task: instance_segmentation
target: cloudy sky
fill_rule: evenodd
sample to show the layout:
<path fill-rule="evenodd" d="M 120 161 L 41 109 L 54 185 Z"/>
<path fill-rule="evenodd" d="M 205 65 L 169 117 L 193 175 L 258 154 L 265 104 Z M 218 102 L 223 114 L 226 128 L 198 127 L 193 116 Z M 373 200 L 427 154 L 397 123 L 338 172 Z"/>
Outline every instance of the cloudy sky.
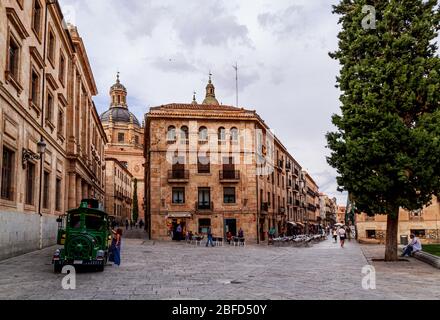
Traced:
<path fill-rule="evenodd" d="M 121 71 L 121 80 L 129 92 L 129 107 L 141 120 L 150 107 L 173 102 L 191 103 L 194 90 L 200 103 L 203 99 L 209 72 L 211 70 L 218 100 L 224 104 L 235 105 L 235 72 L 232 66 L 238 62 L 240 75 L 239 84 L 240 106 L 257 111 L 268 123 L 290 152 L 315 179 L 319 185 L 321 191 L 338 198 L 338 202 L 345 205 L 346 196 L 336 191 L 335 171 L 325 162 L 327 154 L 325 133 L 333 129 L 330 116 L 339 111 L 338 91 L 334 86 L 339 67 L 337 62 L 330 59 L 327 52 L 337 49 L 338 17 L 331 14 L 331 6 L 336 0 L 184 0 L 63 0 L 60 1 L 67 18 L 77 25 L 85 43 L 99 90 L 95 101 L 100 113 L 106 110 L 109 104 L 108 90 L 115 80 L 117 70 Z"/>

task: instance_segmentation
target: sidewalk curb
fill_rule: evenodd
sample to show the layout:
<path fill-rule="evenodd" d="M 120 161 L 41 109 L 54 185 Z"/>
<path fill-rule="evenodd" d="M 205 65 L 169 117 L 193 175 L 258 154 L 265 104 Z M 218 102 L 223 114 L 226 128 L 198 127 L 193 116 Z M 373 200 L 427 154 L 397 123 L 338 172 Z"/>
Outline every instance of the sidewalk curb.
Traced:
<path fill-rule="evenodd" d="M 421 251 L 423 252 L 418 252 L 414 253 L 414 257 L 419 260 L 429 264 L 438 269 L 440 269 L 440 257 L 437 257 L 437 256 Z"/>
<path fill-rule="evenodd" d="M 421 252 L 416 252 L 411 256 L 434 267 L 438 269 L 440 269 L 440 257 L 439 257 L 423 251 L 419 251 Z M 400 249 L 403 251 L 404 246 L 400 245 L 399 248 Z"/>

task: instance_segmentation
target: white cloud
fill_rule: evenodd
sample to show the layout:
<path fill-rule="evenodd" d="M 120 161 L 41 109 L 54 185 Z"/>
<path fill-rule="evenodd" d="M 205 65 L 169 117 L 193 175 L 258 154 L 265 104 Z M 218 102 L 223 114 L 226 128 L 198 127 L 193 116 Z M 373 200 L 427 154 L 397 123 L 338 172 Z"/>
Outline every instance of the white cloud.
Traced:
<path fill-rule="evenodd" d="M 235 72 L 232 66 L 237 62 L 240 69 L 240 106 L 257 111 L 275 131 L 283 143 L 300 163 L 314 176 L 322 191 L 338 198 L 340 203 L 345 203 L 345 197 L 336 192 L 335 171 L 326 164 L 325 133 L 333 128 L 331 124 L 331 115 L 339 111 L 338 90 L 334 88 L 339 65 L 328 57 L 328 52 L 337 48 L 338 17 L 331 14 L 331 4 L 326 0 L 243 0 L 213 1 L 191 0 L 182 1 L 170 0 L 60 0 L 62 6 L 69 5 L 76 9 L 75 17 L 80 33 L 84 39 L 100 93 L 95 100 L 100 113 L 108 108 L 108 90 L 115 80 L 116 70 L 121 71 L 121 80 L 128 89 L 130 109 L 142 120 L 149 107 L 172 102 L 191 102 L 193 90 L 197 92 L 199 101 L 203 100 L 209 71 L 212 72 L 218 100 L 225 104 L 235 104 Z"/>

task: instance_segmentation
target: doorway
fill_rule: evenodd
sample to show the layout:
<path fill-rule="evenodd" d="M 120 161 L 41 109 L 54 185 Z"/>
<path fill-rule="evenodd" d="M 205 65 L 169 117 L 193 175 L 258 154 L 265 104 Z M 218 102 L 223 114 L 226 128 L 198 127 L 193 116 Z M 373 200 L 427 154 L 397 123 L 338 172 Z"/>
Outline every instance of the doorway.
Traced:
<path fill-rule="evenodd" d="M 228 232 L 231 232 L 232 236 L 237 236 L 237 226 L 236 219 L 225 219 L 225 237 Z"/>
<path fill-rule="evenodd" d="M 185 220 L 177 219 L 173 219 L 172 226 L 173 234 L 173 238 L 172 240 L 176 241 L 180 241 L 185 239 L 186 227 L 186 222 Z M 181 232 L 178 232 L 177 229 L 180 224 L 181 230 Z"/>

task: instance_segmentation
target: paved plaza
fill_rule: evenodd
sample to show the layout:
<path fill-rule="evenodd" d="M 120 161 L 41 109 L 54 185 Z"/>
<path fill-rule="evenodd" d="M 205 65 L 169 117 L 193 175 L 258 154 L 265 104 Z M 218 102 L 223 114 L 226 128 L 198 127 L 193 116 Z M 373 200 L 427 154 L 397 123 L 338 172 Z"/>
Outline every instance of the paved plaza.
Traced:
<path fill-rule="evenodd" d="M 127 239 L 123 244 L 121 267 L 108 266 L 104 273 L 88 272 L 80 272 L 76 274 L 76 290 L 63 290 L 61 285 L 64 275 L 52 273 L 51 256 L 56 247 L 49 248 L 0 262 L 0 299 L 114 299 L 119 300 L 136 299 L 318 299 L 440 299 L 440 270 L 408 257 L 408 262 L 387 263 L 383 262 L 373 262 L 372 258 L 383 258 L 383 246 L 362 246 L 351 240 L 344 250 L 330 240 L 305 248 L 275 247 L 264 245 L 249 245 L 244 248 L 226 246 L 213 248 L 199 247 L 182 243 L 170 243 Z M 372 262 L 377 272 L 376 290 L 363 290 L 362 285 L 362 268 Z"/>

